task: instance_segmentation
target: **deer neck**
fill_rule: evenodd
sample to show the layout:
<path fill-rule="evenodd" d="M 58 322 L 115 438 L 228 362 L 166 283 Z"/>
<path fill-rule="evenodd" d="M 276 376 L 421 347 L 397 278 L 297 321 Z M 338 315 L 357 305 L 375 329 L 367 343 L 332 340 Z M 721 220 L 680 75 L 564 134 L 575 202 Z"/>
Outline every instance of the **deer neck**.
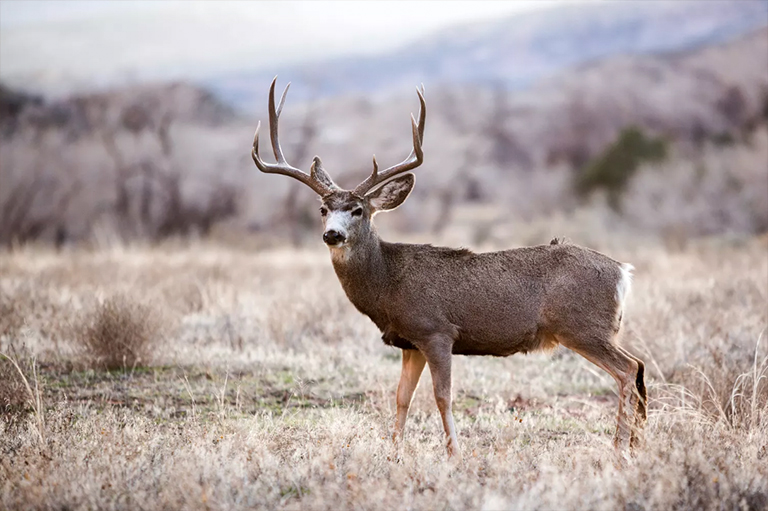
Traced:
<path fill-rule="evenodd" d="M 360 311 L 369 316 L 378 324 L 378 320 L 381 295 L 388 288 L 387 267 L 381 247 L 381 240 L 372 224 L 370 229 L 362 236 L 349 245 L 341 248 L 331 248 L 331 258 L 335 271 L 344 290 L 350 300 Z"/>

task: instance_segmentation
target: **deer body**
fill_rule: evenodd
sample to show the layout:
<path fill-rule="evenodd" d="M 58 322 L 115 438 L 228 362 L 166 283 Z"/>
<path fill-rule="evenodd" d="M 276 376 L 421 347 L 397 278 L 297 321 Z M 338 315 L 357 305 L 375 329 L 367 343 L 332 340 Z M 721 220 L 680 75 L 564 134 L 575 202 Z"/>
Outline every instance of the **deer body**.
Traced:
<path fill-rule="evenodd" d="M 452 338 L 452 354 L 505 356 L 554 347 L 557 343 L 555 336 L 585 329 L 605 326 L 612 330 L 618 329 L 618 310 L 621 304 L 617 289 L 625 274 L 621 270 L 621 264 L 601 254 L 575 245 L 557 244 L 478 254 L 468 251 L 421 245 L 389 243 L 374 238 L 374 248 L 333 260 L 333 265 L 345 293 L 358 310 L 371 318 L 381 331 L 384 343 L 403 349 L 420 349 L 437 332 Z"/>
<path fill-rule="evenodd" d="M 625 299 L 630 289 L 632 267 L 593 250 L 556 241 L 546 245 L 480 254 L 468 250 L 381 241 L 372 222 L 374 214 L 394 209 L 405 201 L 415 184 L 412 170 L 421 164 L 426 107 L 422 92 L 418 91 L 421 106 L 418 124 L 412 116 L 413 151 L 403 162 L 380 172 L 374 156 L 372 174 L 353 190 L 343 190 L 335 185 L 316 156 L 308 174 L 287 164 L 278 140 L 278 120 L 285 98 L 285 92 L 276 106 L 273 81 L 270 91 L 269 112 L 271 141 L 277 164 L 266 164 L 258 154 L 259 127 L 254 138 L 252 157 L 261 172 L 287 175 L 306 184 L 320 196 L 324 241 L 329 248 L 334 269 L 345 292 L 353 305 L 377 325 L 386 344 L 402 349 L 402 372 L 396 395 L 397 414 L 393 439 L 401 437 L 412 396 L 425 366 L 430 367 L 435 398 L 447 437 L 449 454 L 458 454 L 458 440 L 451 410 L 451 360 L 453 354 L 504 356 L 552 348 L 561 343 L 609 373 L 618 383 L 619 405 L 615 444 L 620 455 L 637 444 L 646 415 L 646 394 L 643 362 L 619 346 L 616 341 L 623 316 Z"/>

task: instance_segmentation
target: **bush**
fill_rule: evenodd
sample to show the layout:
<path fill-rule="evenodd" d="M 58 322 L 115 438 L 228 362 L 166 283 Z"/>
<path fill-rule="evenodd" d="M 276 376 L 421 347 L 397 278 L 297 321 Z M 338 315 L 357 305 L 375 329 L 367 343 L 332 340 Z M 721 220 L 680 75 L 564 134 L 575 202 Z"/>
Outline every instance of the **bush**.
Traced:
<path fill-rule="evenodd" d="M 0 338 L 5 336 L 14 337 L 24 324 L 24 316 L 18 301 L 13 298 L 4 291 L 0 295 Z"/>
<path fill-rule="evenodd" d="M 5 423 L 10 424 L 15 424 L 28 415 L 31 410 L 29 403 L 29 397 L 26 390 L 21 376 L 10 360 L 0 356 L 0 416 Z"/>
<path fill-rule="evenodd" d="M 640 128 L 632 126 L 622 130 L 617 139 L 600 155 L 591 161 L 577 176 L 575 184 L 576 191 L 580 196 L 584 197 L 601 188 L 607 192 L 609 205 L 616 210 L 620 209 L 622 196 L 628 183 L 640 164 L 644 162 L 656 162 L 664 160 L 667 156 L 667 145 L 662 139 L 647 137 Z"/>
<path fill-rule="evenodd" d="M 33 373 L 32 367 L 33 361 L 32 357 L 25 347 L 18 349 L 12 343 L 6 352 L 0 352 L 0 417 L 5 424 L 12 427 L 18 425 L 35 409 L 25 378 Z"/>
<path fill-rule="evenodd" d="M 134 367 L 138 365 L 147 365 L 152 362 L 154 349 L 162 334 L 163 324 L 159 315 L 153 308 L 132 301 L 123 296 L 118 296 L 106 300 L 84 316 L 76 327 L 76 339 L 84 353 L 85 358 L 90 366 L 109 370 Z"/>
<path fill-rule="evenodd" d="M 689 396 L 698 407 L 698 412 L 715 422 L 721 421 L 731 427 L 746 430 L 763 426 L 768 416 L 768 357 L 760 349 L 760 340 L 751 353 L 734 343 L 729 346 L 709 346 L 705 356 L 699 357 L 695 365 L 691 365 L 674 372 L 668 380 L 672 383 L 678 383 L 688 390 Z"/>

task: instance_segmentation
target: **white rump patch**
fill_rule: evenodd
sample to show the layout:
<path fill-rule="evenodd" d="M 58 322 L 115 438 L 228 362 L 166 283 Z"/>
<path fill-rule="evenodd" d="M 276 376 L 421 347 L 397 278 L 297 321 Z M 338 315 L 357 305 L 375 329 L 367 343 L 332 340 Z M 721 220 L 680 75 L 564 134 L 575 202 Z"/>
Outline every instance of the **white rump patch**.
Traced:
<path fill-rule="evenodd" d="M 631 291 L 632 279 L 633 277 L 632 272 L 634 269 L 633 265 L 626 263 L 622 263 L 620 266 L 620 270 L 621 276 L 617 285 L 616 294 L 616 298 L 618 305 L 617 318 L 621 318 L 625 305 L 627 297 Z"/>

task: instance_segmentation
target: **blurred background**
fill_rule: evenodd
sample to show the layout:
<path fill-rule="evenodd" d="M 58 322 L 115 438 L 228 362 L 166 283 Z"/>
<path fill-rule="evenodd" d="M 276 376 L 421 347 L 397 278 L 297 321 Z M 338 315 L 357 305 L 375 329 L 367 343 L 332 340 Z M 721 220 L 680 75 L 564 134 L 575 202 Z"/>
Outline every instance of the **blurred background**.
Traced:
<path fill-rule="evenodd" d="M 372 153 L 384 167 L 401 161 L 411 149 L 409 113 L 419 110 L 415 86 L 425 84 L 428 110 L 423 165 L 415 171 L 418 183 L 410 200 L 396 213 L 376 217 L 385 237 L 474 246 L 544 243 L 562 234 L 582 243 L 603 245 L 605 239 L 655 239 L 675 247 L 699 237 L 748 237 L 768 232 L 768 0 L 429 2 L 185 2 L 1 1 L 0 6 L 0 247 L 33 242 L 61 247 L 208 237 L 227 243 L 253 242 L 253 246 L 321 245 L 317 198 L 311 190 L 285 177 L 261 174 L 251 160 L 250 149 L 257 120 L 266 122 L 268 83 L 278 74 L 278 89 L 292 82 L 281 120 L 281 140 L 288 162 L 307 171 L 315 153 L 341 187 L 353 187 L 370 173 Z M 268 143 L 262 153 L 271 162 Z"/>

